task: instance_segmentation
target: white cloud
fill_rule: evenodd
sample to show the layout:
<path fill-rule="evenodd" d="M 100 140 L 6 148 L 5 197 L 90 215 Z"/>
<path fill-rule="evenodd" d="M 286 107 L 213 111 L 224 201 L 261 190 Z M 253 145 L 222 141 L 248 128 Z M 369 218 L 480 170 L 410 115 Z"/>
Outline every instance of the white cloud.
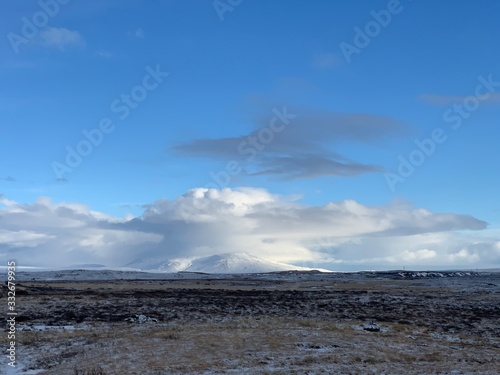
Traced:
<path fill-rule="evenodd" d="M 419 249 L 421 250 L 411 251 L 405 250 L 401 255 L 401 259 L 407 262 L 411 262 L 423 260 L 426 260 L 434 258 L 437 256 L 437 252 L 433 250 L 425 249 Z"/>
<path fill-rule="evenodd" d="M 41 198 L 31 204 L 21 204 L 2 198 L 0 209 L 0 220 L 3 224 L 0 234 L 0 260 L 16 259 L 20 265 L 59 266 L 80 263 L 102 263 L 112 266 L 121 266 L 141 256 L 172 258 L 201 256 L 230 252 L 244 252 L 273 260 L 342 270 L 351 265 L 370 269 L 373 265 L 391 268 L 434 265 L 441 266 L 467 265 L 471 267 L 491 266 L 500 263 L 500 242 L 498 237 L 487 238 L 469 234 L 468 230 L 483 230 L 487 224 L 468 215 L 434 213 L 428 210 L 415 208 L 404 202 L 395 202 L 381 206 L 369 207 L 352 200 L 330 203 L 323 206 L 302 205 L 296 197 L 278 196 L 261 189 L 249 188 L 215 190 L 200 188 L 189 191 L 173 200 L 162 199 L 148 205 L 140 217 L 129 219 L 116 218 L 91 210 L 81 204 L 53 203 L 49 198 Z"/>
<path fill-rule="evenodd" d="M 16 231 L 12 231 L 0 230 L 0 244 L 3 244 L 14 247 L 34 247 L 41 244 L 45 242 L 49 239 L 55 238 L 55 236 L 23 230 Z"/>
<path fill-rule="evenodd" d="M 0 195 L 0 204 L 9 207 L 14 207 L 18 204 L 16 202 L 5 198 L 4 196 Z"/>
<path fill-rule="evenodd" d="M 453 253 L 448 254 L 448 259 L 452 262 L 462 261 L 470 262 L 474 262 L 479 260 L 480 259 L 478 254 L 466 248 L 463 248 L 458 251 Z"/>
<path fill-rule="evenodd" d="M 67 47 L 73 45 L 80 45 L 84 44 L 84 40 L 78 31 L 74 31 L 64 28 L 47 27 L 47 28 L 41 31 L 39 35 L 39 44 L 49 47 L 54 47 L 63 50 Z"/>

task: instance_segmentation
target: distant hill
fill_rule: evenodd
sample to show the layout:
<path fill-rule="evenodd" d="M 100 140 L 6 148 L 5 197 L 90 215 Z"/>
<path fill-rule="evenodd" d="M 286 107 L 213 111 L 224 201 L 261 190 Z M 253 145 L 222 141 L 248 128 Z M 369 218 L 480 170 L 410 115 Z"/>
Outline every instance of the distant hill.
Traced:
<path fill-rule="evenodd" d="M 294 270 L 309 271 L 313 268 L 302 267 L 284 263 L 266 260 L 246 253 L 226 253 L 203 257 L 180 258 L 174 259 L 148 258 L 138 259 L 124 266 L 130 268 L 147 271 L 168 272 L 192 272 L 215 273 L 259 273 Z M 317 269 L 326 272 L 331 272 L 324 269 Z"/>

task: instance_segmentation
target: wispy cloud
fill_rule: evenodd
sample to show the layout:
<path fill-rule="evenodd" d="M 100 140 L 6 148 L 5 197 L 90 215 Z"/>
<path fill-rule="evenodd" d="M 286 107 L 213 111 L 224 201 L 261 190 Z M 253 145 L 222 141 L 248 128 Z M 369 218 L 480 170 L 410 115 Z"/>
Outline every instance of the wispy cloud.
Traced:
<path fill-rule="evenodd" d="M 313 178 L 325 176 L 346 177 L 375 172 L 382 172 L 384 169 L 380 166 L 357 163 L 335 155 L 320 155 L 302 153 L 295 155 L 291 154 L 286 156 L 268 157 L 262 158 L 259 162 L 259 171 L 248 173 L 251 175 L 274 175 L 282 177 L 289 180 Z"/>
<path fill-rule="evenodd" d="M 263 119 L 256 124 L 259 129 L 242 136 L 213 139 L 200 139 L 173 147 L 173 151 L 185 156 L 194 156 L 229 160 L 233 159 L 247 163 L 251 175 L 274 175 L 286 179 L 312 178 L 324 176 L 341 176 L 346 177 L 367 173 L 384 171 L 383 167 L 352 160 L 336 151 L 336 147 L 345 142 L 355 142 L 369 145 L 378 144 L 390 138 L 409 134 L 411 130 L 407 123 L 384 116 L 369 114 L 344 114 L 327 111 L 311 110 L 293 110 L 297 115 L 282 132 L 275 134 L 269 144 L 251 147 L 252 140 L 259 139 L 260 126 L 265 126 L 269 119 Z"/>
<path fill-rule="evenodd" d="M 39 44 L 49 47 L 54 47 L 63 50 L 70 46 L 75 46 L 82 45 L 85 43 L 83 38 L 78 31 L 74 31 L 64 28 L 48 27 L 40 32 L 39 37 Z"/>
<path fill-rule="evenodd" d="M 144 39 L 145 38 L 145 34 L 144 30 L 140 27 L 135 30 L 130 32 L 128 32 L 128 36 L 140 39 Z"/>

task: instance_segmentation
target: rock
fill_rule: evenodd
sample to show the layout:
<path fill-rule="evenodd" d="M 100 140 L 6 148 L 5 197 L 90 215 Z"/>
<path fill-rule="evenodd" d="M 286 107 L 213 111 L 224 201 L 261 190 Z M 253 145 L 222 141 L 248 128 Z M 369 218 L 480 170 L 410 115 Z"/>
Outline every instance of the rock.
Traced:
<path fill-rule="evenodd" d="M 370 323 L 363 326 L 363 329 L 367 331 L 373 332 L 377 332 L 380 331 L 380 327 L 375 323 L 374 322 L 370 322 Z"/>
<path fill-rule="evenodd" d="M 148 317 L 142 314 L 137 314 L 139 315 L 135 315 L 135 319 L 134 317 L 129 317 L 124 320 L 125 322 L 134 323 L 138 323 L 140 324 L 148 322 L 157 323 L 158 323 L 158 319 L 154 318 Z"/>

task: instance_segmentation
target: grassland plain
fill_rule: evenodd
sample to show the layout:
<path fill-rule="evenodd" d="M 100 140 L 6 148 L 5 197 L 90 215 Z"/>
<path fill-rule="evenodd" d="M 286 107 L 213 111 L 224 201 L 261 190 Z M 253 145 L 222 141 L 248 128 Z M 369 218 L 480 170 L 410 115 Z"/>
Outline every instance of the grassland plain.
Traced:
<path fill-rule="evenodd" d="M 24 277 L 18 286 L 18 360 L 26 370 L 39 370 L 38 374 L 68 375 L 139 374 L 143 375 L 178 374 L 494 374 L 500 373 L 500 275 L 496 273 L 451 274 L 440 277 L 430 274 L 414 276 L 410 273 L 320 274 L 314 273 L 279 273 L 264 275 L 186 275 L 160 279 L 95 279 Z M 372 319 L 381 327 L 380 332 L 368 332 L 362 327 Z M 5 301 L 6 291 L 3 287 L 1 299 Z M 5 333 L 1 338 L 4 346 L 7 342 Z"/>

